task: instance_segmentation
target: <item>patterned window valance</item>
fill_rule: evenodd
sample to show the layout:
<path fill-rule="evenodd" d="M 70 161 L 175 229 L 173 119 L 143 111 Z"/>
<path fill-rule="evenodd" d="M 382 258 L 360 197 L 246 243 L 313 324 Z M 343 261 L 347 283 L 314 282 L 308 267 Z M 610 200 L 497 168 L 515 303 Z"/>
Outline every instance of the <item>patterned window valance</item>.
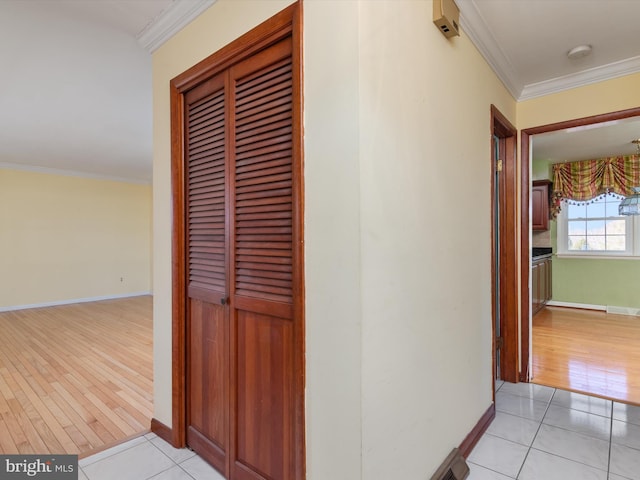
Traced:
<path fill-rule="evenodd" d="M 556 217 L 560 210 L 560 205 L 563 200 L 588 201 L 605 193 L 613 193 L 624 196 L 633 194 L 633 186 L 640 186 L 640 157 L 636 155 L 630 155 L 591 160 L 561 163 L 553 165 L 553 199 L 551 209 L 552 217 Z"/>

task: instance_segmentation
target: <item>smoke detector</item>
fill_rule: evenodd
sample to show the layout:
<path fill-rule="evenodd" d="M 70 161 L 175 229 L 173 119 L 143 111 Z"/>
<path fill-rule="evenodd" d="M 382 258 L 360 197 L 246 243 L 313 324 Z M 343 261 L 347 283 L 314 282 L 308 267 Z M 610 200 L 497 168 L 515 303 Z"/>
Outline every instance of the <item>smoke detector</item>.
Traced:
<path fill-rule="evenodd" d="M 592 45 L 580 45 L 573 48 L 567 53 L 567 57 L 572 60 L 582 58 L 589 55 L 592 51 Z"/>

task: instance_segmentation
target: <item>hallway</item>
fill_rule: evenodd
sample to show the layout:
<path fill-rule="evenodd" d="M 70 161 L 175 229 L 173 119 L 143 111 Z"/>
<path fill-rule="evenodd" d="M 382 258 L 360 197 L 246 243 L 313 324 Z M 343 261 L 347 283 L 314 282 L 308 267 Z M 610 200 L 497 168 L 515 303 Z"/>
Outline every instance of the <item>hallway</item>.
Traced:
<path fill-rule="evenodd" d="M 496 417 L 467 459 L 471 472 L 467 480 L 640 480 L 640 408 L 598 398 L 538 385 L 523 383 L 498 383 L 496 395 Z"/>

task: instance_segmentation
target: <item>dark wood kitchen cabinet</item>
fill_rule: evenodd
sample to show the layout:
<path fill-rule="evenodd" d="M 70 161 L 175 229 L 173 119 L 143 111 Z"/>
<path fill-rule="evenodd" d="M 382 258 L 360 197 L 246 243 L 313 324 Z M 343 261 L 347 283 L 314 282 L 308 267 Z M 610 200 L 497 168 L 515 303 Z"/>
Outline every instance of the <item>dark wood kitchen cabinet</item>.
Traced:
<path fill-rule="evenodd" d="M 552 297 L 552 262 L 551 255 L 542 257 L 534 258 L 532 262 L 532 271 L 531 275 L 532 289 L 531 295 L 532 309 L 532 315 L 534 315 L 543 308 Z"/>
<path fill-rule="evenodd" d="M 547 180 L 538 180 L 533 182 L 532 186 L 531 195 L 532 206 L 531 225 L 532 230 L 537 231 L 544 231 L 549 229 L 549 206 L 551 186 L 551 181 Z"/>

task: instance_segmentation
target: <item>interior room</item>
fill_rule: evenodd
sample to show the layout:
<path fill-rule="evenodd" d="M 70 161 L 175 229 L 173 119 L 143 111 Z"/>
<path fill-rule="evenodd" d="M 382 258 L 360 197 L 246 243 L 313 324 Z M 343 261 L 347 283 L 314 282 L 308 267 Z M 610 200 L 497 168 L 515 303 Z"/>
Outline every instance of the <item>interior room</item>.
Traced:
<path fill-rule="evenodd" d="M 607 122 L 623 125 L 640 115 L 639 1 L 376 0 L 4 0 L 0 2 L 0 59 L 5 67 L 0 82 L 0 267 L 5 274 L 0 279 L 0 357 L 0 454 L 79 454 L 79 480 L 221 480 L 535 479 L 640 480 L 640 404 L 576 385 L 540 384 L 538 322 L 548 312 L 614 307 L 614 315 L 640 308 L 614 281 L 638 282 L 634 260 L 569 258 L 557 252 L 557 222 L 533 209 L 538 183 L 550 167 L 536 164 L 546 135 L 571 128 L 595 135 L 586 125 Z M 614 153 L 610 150 L 571 160 L 584 161 Z M 629 335 L 617 341 L 633 349 L 634 339 Z M 627 149 L 640 132 L 623 138 Z M 548 230 L 532 228 L 546 218 Z M 532 269 L 533 259 L 551 263 Z M 47 335 L 50 322 L 64 322 Z M 101 374 L 106 383 L 90 384 Z"/>
<path fill-rule="evenodd" d="M 619 215 L 619 204 L 625 198 L 620 189 L 597 174 L 586 180 L 589 200 L 583 201 L 563 197 L 562 187 L 554 188 L 553 180 L 562 183 L 580 175 L 577 162 L 563 177 L 554 175 L 554 164 L 595 160 L 626 158 L 632 170 L 639 160 L 637 139 L 640 128 L 638 117 L 633 116 L 625 119 L 589 124 L 532 136 L 532 193 L 532 224 L 532 246 L 533 382 L 634 403 L 638 403 L 636 346 L 640 334 L 637 329 L 638 299 L 634 292 L 640 280 L 636 264 L 634 215 L 625 216 Z M 632 188 L 627 187 L 627 197 L 632 197 Z M 627 183 L 620 174 L 619 182 Z"/>
<path fill-rule="evenodd" d="M 87 455 L 148 432 L 153 413 L 152 216 L 151 59 L 126 29 L 144 28 L 147 18 L 128 17 L 121 29 L 113 28 L 99 10 L 83 7 L 82 2 L 8 2 L 0 4 L 0 57 L 5 67 L 2 82 L 0 125 L 0 324 L 0 454 L 27 454 L 46 453 Z"/>

